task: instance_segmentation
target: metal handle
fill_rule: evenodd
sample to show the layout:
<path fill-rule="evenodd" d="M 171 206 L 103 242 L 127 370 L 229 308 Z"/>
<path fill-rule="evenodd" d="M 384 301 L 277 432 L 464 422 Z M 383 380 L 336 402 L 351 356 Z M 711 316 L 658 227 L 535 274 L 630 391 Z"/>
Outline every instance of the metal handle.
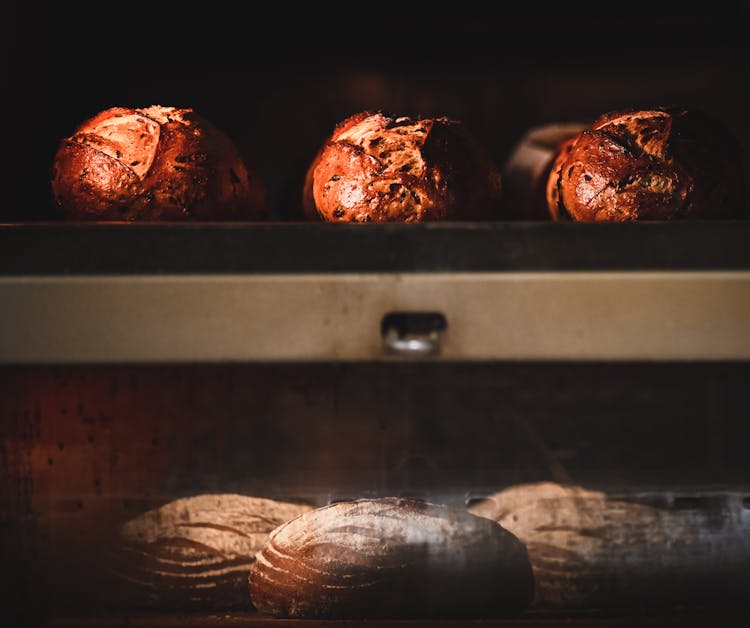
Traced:
<path fill-rule="evenodd" d="M 385 315 L 381 322 L 381 335 L 383 340 L 384 352 L 391 354 L 416 357 L 437 354 L 441 351 L 442 337 L 447 325 L 446 316 L 437 312 L 392 312 Z"/>

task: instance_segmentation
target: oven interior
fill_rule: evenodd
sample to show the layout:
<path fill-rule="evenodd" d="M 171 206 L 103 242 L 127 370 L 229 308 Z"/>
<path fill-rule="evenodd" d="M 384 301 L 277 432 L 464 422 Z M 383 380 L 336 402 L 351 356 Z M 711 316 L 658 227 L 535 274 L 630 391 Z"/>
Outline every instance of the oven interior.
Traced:
<path fill-rule="evenodd" d="M 392 620 L 395 625 L 746 625 L 748 592 L 744 574 L 750 561 L 750 482 L 746 336 L 737 333 L 737 355 L 729 358 L 567 359 L 398 359 L 267 359 L 192 359 L 172 360 L 24 360 L 3 356 L 0 371 L 2 613 L 22 624 L 53 626 L 135 626 L 356 625 L 357 620 L 309 622 L 262 617 L 249 606 L 222 608 L 151 604 L 148 598 L 111 587 L 113 534 L 130 520 L 175 500 L 199 495 L 238 494 L 319 506 L 365 497 L 411 497 L 467 509 L 505 488 L 548 483 L 576 486 L 701 522 L 702 555 L 670 546 L 671 554 L 685 558 L 680 571 L 617 578 L 632 566 L 626 558 L 605 567 L 617 603 L 535 608 L 516 618 Z M 274 10 L 253 19 L 239 18 L 231 8 L 205 7 L 159 15 L 156 7 L 115 23 L 68 7 L 44 8 L 10 2 L 3 53 L 9 98 L 1 99 L 9 129 L 2 165 L 4 195 L 0 215 L 6 233 L 31 228 L 30 246 L 2 249 L 2 281 L 28 282 L 69 275 L 178 277 L 171 265 L 184 263 L 190 273 L 252 274 L 289 258 L 283 273 L 329 272 L 314 259 L 324 229 L 306 245 L 300 198 L 306 169 L 321 142 L 339 121 L 359 109 L 459 117 L 483 139 L 500 165 L 528 129 L 550 123 L 587 121 L 612 108 L 674 103 L 707 110 L 732 128 L 745 151 L 750 151 L 747 81 L 749 9 L 746 2 L 726 3 L 712 12 L 631 4 L 615 17 L 597 11 L 533 10 L 490 16 L 476 6 L 444 12 L 436 8 L 373 7 L 365 19 L 340 9 Z M 173 240 L 157 234 L 152 243 L 165 254 L 152 263 L 148 246 L 136 251 L 104 239 L 97 248 L 57 252 L 55 240 L 83 225 L 60 225 L 49 187 L 50 164 L 58 141 L 85 118 L 108 106 L 159 104 L 196 107 L 235 139 L 266 180 L 270 231 L 292 223 L 304 230 L 264 258 L 242 250 L 201 249 L 201 225 L 192 225 L 194 257 L 176 263 L 166 253 Z M 471 281 L 471 247 L 451 249 L 450 232 L 437 248 L 397 251 L 414 268 L 455 272 Z M 707 245 L 699 254 L 716 271 L 747 273 L 748 256 L 724 249 L 706 223 Z M 520 264 L 534 267 L 551 241 L 558 253 L 569 248 L 563 238 L 543 239 L 531 233 Z M 336 272 L 369 272 L 354 246 L 336 259 Z M 649 270 L 671 274 L 669 235 L 665 235 Z M 606 268 L 618 270 L 614 254 L 631 247 L 632 238 L 610 249 Z M 398 233 L 383 232 L 382 251 L 398 244 Z M 243 225 L 255 247 L 257 225 Z M 555 273 L 553 254 L 541 270 Z M 106 335 L 87 343 L 107 347 Z M 262 334 L 248 321 L 248 335 Z M 624 555 L 612 541 L 611 556 Z M 586 261 L 594 272 L 601 258 Z M 736 301 L 746 307 L 746 291 Z"/>

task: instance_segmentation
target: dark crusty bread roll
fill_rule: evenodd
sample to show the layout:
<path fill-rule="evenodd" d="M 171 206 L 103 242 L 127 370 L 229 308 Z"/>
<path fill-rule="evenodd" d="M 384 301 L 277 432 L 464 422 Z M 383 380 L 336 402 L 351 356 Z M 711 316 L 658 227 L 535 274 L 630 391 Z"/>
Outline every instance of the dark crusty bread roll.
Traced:
<path fill-rule="evenodd" d="M 685 507 L 664 501 L 618 497 L 580 487 L 545 482 L 515 486 L 503 490 L 472 506 L 470 512 L 497 521 L 525 543 L 533 569 L 536 587 L 532 607 L 536 609 L 629 608 L 644 606 L 696 605 L 743 600 L 750 590 L 745 575 L 750 567 L 750 518 L 743 507 L 742 495 L 732 495 L 701 508 L 701 500 L 688 500 Z"/>
<path fill-rule="evenodd" d="M 247 592 L 247 574 L 257 552 L 263 547 L 271 530 L 313 507 L 307 505 L 233 494 L 205 494 L 175 500 L 126 522 L 119 530 L 112 544 L 106 567 L 111 583 L 109 590 L 115 591 L 114 600 L 130 606 L 159 609 L 190 609 L 213 610 L 250 608 Z"/>
<path fill-rule="evenodd" d="M 55 154 L 52 171 L 52 193 L 62 217 L 73 220 L 167 220 L 171 221 L 196 220 L 260 219 L 263 215 L 264 185 L 230 138 L 212 123 L 192 109 L 157 106 L 141 109 L 116 107 L 105 110 L 83 122 L 70 137 L 62 139 Z"/>
<path fill-rule="evenodd" d="M 399 117 L 378 112 L 363 111 L 340 122 L 320 149 L 308 169 L 303 194 L 303 207 L 307 218 L 318 215 L 325 221 L 360 222 L 416 222 L 440 220 L 475 220 L 493 218 L 500 204 L 501 176 L 484 147 L 469 132 L 462 122 L 445 118 L 421 118 Z"/>
<path fill-rule="evenodd" d="M 615 221 L 730 218 L 738 216 L 745 202 L 741 149 L 731 132 L 716 120 L 701 112 L 677 108 L 662 107 L 648 110 L 623 110 L 606 113 L 562 148 L 553 166 L 547 188 L 548 209 L 554 219 L 571 219 L 577 221 Z"/>
<path fill-rule="evenodd" d="M 321 618 L 419 617 L 479 617 L 515 614 L 526 608 L 533 594 L 533 579 L 525 548 L 518 539 L 496 523 L 457 509 L 412 499 L 380 498 L 337 503 L 305 513 L 274 530 L 250 571 L 249 585 L 252 602 L 259 611 L 278 617 Z"/>

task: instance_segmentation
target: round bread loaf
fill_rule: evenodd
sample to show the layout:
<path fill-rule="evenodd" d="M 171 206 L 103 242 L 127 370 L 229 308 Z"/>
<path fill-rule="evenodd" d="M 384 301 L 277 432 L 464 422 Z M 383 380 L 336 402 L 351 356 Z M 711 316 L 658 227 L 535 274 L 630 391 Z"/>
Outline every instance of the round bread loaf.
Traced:
<path fill-rule="evenodd" d="M 163 609 L 191 609 L 214 610 L 250 608 L 247 592 L 247 574 L 257 552 L 263 547 L 271 530 L 313 507 L 307 505 L 233 494 L 205 494 L 175 500 L 126 522 L 118 531 L 107 560 L 107 569 L 113 581 L 109 588 L 116 602 L 121 601 L 129 606 Z"/>
<path fill-rule="evenodd" d="M 274 530 L 250 571 L 249 586 L 252 602 L 259 611 L 278 617 L 321 618 L 421 617 L 480 617 L 515 614 L 526 608 L 533 594 L 533 578 L 525 548 L 516 537 L 496 523 L 457 509 L 412 499 L 380 498 L 337 503 L 305 513 Z"/>
<path fill-rule="evenodd" d="M 365 111 L 348 118 L 339 124 L 318 152 L 308 169 L 303 194 L 303 207 L 307 218 L 317 215 L 325 221 L 340 222 L 416 222 L 442 220 L 477 220 L 495 217 L 500 202 L 501 176 L 484 147 L 470 134 L 462 122 L 445 118 L 415 118 Z"/>
<path fill-rule="evenodd" d="M 739 216 L 745 202 L 742 157 L 739 145 L 732 133 L 716 120 L 701 112 L 666 107 L 646 110 L 624 110 L 605 113 L 572 141 L 562 145 L 547 182 L 547 202 L 552 218 L 580 221 L 613 221 L 732 218 Z"/>
<path fill-rule="evenodd" d="M 141 109 L 116 107 L 105 110 L 83 122 L 70 137 L 62 139 L 55 154 L 52 171 L 52 193 L 62 217 L 73 220 L 156 221 L 259 219 L 263 216 L 264 187 L 259 177 L 242 157 L 233 141 L 212 123 L 192 109 L 157 106 Z"/>
<path fill-rule="evenodd" d="M 566 486 L 553 483 L 538 483 L 511 487 L 473 505 L 469 512 L 495 520 L 526 544 L 533 569 L 536 586 L 532 608 L 544 610 L 688 606 L 744 603 L 749 589 L 745 575 L 750 565 L 750 513 L 744 508 L 742 494 L 717 495 L 713 501 L 692 498 L 682 502 L 662 496 L 617 498 L 576 486 Z"/>

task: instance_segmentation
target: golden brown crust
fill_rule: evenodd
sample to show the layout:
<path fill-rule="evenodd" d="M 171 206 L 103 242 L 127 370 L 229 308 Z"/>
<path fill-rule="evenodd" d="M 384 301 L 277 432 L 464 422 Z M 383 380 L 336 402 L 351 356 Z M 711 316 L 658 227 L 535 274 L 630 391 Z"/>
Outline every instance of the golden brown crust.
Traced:
<path fill-rule="evenodd" d="M 307 170 L 305 175 L 305 179 L 303 188 L 302 201 L 303 215 L 305 220 L 313 222 L 320 222 L 322 219 L 316 207 L 313 194 L 313 186 L 314 174 L 321 157 L 323 150 L 322 146 L 316 153 Z"/>
<path fill-rule="evenodd" d="M 446 118 L 420 119 L 387 115 L 380 112 L 362 111 L 340 122 L 308 168 L 303 195 L 303 204 L 306 216 L 319 215 L 324 221 L 365 222 L 417 222 L 437 220 L 479 220 L 493 217 L 500 201 L 500 174 L 485 151 L 460 122 Z"/>
<path fill-rule="evenodd" d="M 249 585 L 253 605 L 261 612 L 280 617 L 354 617 L 486 617 L 519 613 L 530 603 L 533 592 L 533 578 L 525 547 L 499 524 L 459 509 L 409 499 L 381 498 L 338 503 L 302 514 L 274 530 L 250 570 Z"/>
<path fill-rule="evenodd" d="M 193 110 L 155 106 L 144 109 L 111 108 L 101 112 L 82 123 L 73 135 L 61 141 L 54 159 L 52 175 L 52 191 L 62 216 L 74 220 L 197 220 L 260 219 L 263 215 L 264 187 L 256 173 L 251 172 L 235 145 L 224 132 Z"/>
<path fill-rule="evenodd" d="M 546 198 L 549 215 L 553 220 L 558 221 L 562 219 L 560 201 L 560 190 L 559 186 L 560 176 L 564 164 L 579 138 L 580 133 L 577 133 L 560 144 L 558 148 L 554 159 L 548 171 L 546 179 Z"/>
<path fill-rule="evenodd" d="M 649 110 L 627 110 L 607 112 L 558 153 L 547 186 L 548 207 L 553 220 L 570 219 L 577 221 L 620 221 L 725 218 L 738 216 L 744 201 L 744 189 L 741 152 L 735 138 L 716 121 L 701 113 L 675 108 L 657 108 Z"/>

